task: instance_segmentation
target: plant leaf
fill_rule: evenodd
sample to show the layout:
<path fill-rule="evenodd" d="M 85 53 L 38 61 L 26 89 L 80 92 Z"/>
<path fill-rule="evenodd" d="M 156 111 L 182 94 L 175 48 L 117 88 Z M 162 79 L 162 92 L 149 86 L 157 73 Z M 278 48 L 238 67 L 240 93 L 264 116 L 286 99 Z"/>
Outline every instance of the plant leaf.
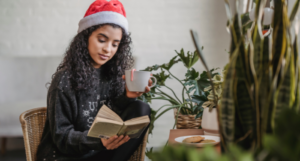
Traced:
<path fill-rule="evenodd" d="M 188 94 L 192 92 L 192 91 L 196 89 L 197 84 L 197 80 L 199 76 L 199 72 L 197 72 L 193 67 L 190 71 L 188 68 L 188 70 L 185 76 L 186 76 L 186 79 L 183 80 L 184 83 L 185 81 L 184 86 L 187 88 L 189 89 L 185 92 Z"/>
<path fill-rule="evenodd" d="M 166 109 L 160 113 L 155 117 L 155 121 L 156 120 L 161 116 L 168 111 L 172 109 L 180 107 L 177 105 L 174 106 L 172 106 Z"/>
<path fill-rule="evenodd" d="M 172 104 L 177 105 L 178 103 L 177 102 L 172 100 L 165 97 L 155 97 L 151 99 L 165 100 L 168 101 Z"/>
<path fill-rule="evenodd" d="M 152 132 L 154 128 L 154 124 L 155 118 L 157 111 L 156 111 L 151 108 L 151 113 L 150 118 L 151 116 L 150 120 L 149 129 L 149 134 L 148 132 L 149 135 L 153 133 Z"/>
<path fill-rule="evenodd" d="M 169 63 L 161 65 L 161 68 L 168 70 L 170 70 L 170 69 L 173 65 L 179 61 L 178 59 L 178 61 L 174 60 L 178 57 L 176 56 L 172 58 L 169 62 Z"/>
<path fill-rule="evenodd" d="M 233 93 L 233 86 L 235 70 L 236 62 L 239 50 L 237 47 L 236 49 L 232 54 L 230 61 L 231 63 L 229 64 L 224 77 L 224 81 L 222 97 L 220 110 L 218 111 L 219 113 L 219 120 L 221 135 L 221 137 L 226 144 L 231 143 L 234 141 L 234 133 L 235 109 Z"/>
<path fill-rule="evenodd" d="M 300 0 L 297 0 L 294 5 L 289 19 L 290 22 L 293 22 L 294 18 L 295 18 L 300 6 Z"/>
<path fill-rule="evenodd" d="M 181 49 L 180 52 L 177 52 L 175 49 L 175 51 L 180 58 L 186 68 L 187 67 L 189 69 L 198 61 L 199 57 L 197 52 L 195 51 L 193 54 L 191 51 L 191 54 L 188 50 L 187 55 L 186 57 L 183 49 Z"/>
<path fill-rule="evenodd" d="M 291 56 L 291 57 L 290 61 L 287 61 L 286 64 L 286 69 L 283 70 L 284 75 L 281 78 L 281 82 L 278 87 L 275 94 L 274 105 L 274 107 L 272 115 L 272 127 L 275 128 L 275 119 L 278 118 L 281 113 L 281 111 L 285 109 L 286 108 L 291 108 L 294 102 L 294 97 L 295 93 L 294 91 L 295 85 L 294 70 L 294 66 L 293 62 L 294 62 L 292 54 L 287 54 L 287 56 Z"/>
<path fill-rule="evenodd" d="M 286 51 L 287 44 L 286 33 L 286 22 L 284 21 L 284 17 L 287 16 L 286 10 L 286 6 L 285 6 L 283 1 L 279 0 L 280 1 L 274 1 L 274 9 L 273 28 L 274 28 L 273 33 L 273 38 L 272 55 L 273 57 L 272 62 L 273 70 L 273 76 L 277 75 L 281 75 L 281 66 L 284 55 Z M 277 80 L 277 84 L 279 84 L 281 80 L 279 80 L 281 79 Z"/>
<path fill-rule="evenodd" d="M 203 95 L 205 91 L 204 92 L 204 88 L 205 88 L 211 85 L 209 81 L 209 79 L 206 71 L 203 71 L 200 75 L 200 79 L 198 79 L 195 85 L 196 86 L 196 90 L 194 94 L 195 95 Z M 213 76 L 220 74 L 216 72 L 213 72 L 219 68 L 215 68 L 217 69 L 211 69 L 210 72 L 212 77 L 215 77 Z"/>
<path fill-rule="evenodd" d="M 156 79 L 157 80 L 157 84 L 161 86 L 165 86 L 165 82 L 169 77 L 170 79 L 170 75 L 165 75 L 165 71 L 161 71 L 161 72 L 157 74 L 153 74 L 153 75 Z"/>

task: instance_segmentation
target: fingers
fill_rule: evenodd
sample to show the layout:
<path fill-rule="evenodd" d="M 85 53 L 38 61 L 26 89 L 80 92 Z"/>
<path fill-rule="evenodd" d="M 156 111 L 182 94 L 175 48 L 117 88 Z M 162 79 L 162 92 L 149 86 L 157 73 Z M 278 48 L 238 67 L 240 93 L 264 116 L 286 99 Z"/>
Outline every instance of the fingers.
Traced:
<path fill-rule="evenodd" d="M 143 95 L 144 92 L 135 92 L 135 97 L 141 97 L 139 96 Z"/>
<path fill-rule="evenodd" d="M 118 142 L 118 144 L 117 142 L 113 148 L 114 149 L 118 148 L 120 146 L 128 141 L 129 141 L 130 138 L 127 136 L 126 136 L 122 138 L 123 139 Z"/>
<path fill-rule="evenodd" d="M 149 78 L 148 85 L 149 87 L 152 86 L 153 81 L 150 79 Z"/>
<path fill-rule="evenodd" d="M 110 137 L 109 139 L 105 139 L 101 138 L 102 144 L 106 147 L 110 144 L 116 139 L 119 137 L 115 135 L 115 136 Z"/>
<path fill-rule="evenodd" d="M 118 147 L 119 146 L 117 146 L 119 142 L 123 139 L 124 136 L 122 135 L 120 136 L 111 143 L 108 150 L 112 150 Z"/>
<path fill-rule="evenodd" d="M 117 148 L 121 145 L 128 141 L 130 138 L 127 136 L 125 137 L 122 135 L 120 136 L 112 142 L 105 148 L 108 150 L 112 150 Z"/>
<path fill-rule="evenodd" d="M 122 79 L 125 80 L 125 75 L 122 75 Z"/>
<path fill-rule="evenodd" d="M 145 93 L 151 92 L 150 91 L 150 87 L 148 86 L 147 85 L 145 89 Z"/>

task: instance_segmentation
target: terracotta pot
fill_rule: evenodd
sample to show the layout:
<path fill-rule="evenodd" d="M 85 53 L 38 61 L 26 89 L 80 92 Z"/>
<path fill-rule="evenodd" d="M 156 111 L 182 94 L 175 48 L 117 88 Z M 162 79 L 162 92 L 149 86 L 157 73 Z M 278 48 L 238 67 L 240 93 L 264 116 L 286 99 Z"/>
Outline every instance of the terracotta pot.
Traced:
<path fill-rule="evenodd" d="M 202 118 L 202 123 L 201 125 L 205 135 L 210 135 L 219 136 L 219 129 L 217 117 L 217 109 L 215 108 L 213 108 L 211 112 L 209 112 L 209 108 L 204 108 Z"/>

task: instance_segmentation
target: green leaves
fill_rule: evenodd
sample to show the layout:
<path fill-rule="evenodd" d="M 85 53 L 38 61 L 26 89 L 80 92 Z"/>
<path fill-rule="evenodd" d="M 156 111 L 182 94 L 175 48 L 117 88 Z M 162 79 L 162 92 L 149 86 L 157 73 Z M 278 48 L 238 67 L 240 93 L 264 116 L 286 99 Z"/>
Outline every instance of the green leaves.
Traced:
<path fill-rule="evenodd" d="M 287 67 L 287 70 L 282 70 L 287 72 L 284 72 L 284 77 L 280 78 L 282 79 L 275 93 L 275 95 L 273 111 L 271 123 L 273 128 L 275 127 L 275 119 L 282 113 L 280 112 L 286 108 L 291 108 L 293 104 L 293 100 L 295 96 L 294 90 L 295 81 L 294 74 L 294 68 L 293 61 L 294 63 L 293 56 L 290 58 L 292 58 L 286 67 Z"/>
<path fill-rule="evenodd" d="M 149 132 L 148 133 L 149 135 L 153 133 L 152 132 L 154 128 L 154 124 L 155 118 L 157 111 L 156 111 L 151 108 L 151 115 L 149 127 Z"/>
<path fill-rule="evenodd" d="M 185 93 L 190 93 L 194 90 L 196 89 L 198 77 L 199 77 L 199 72 L 196 72 L 196 71 L 193 67 L 190 71 L 188 68 L 188 70 L 185 76 L 186 76 L 186 79 L 182 80 L 185 81 L 184 86 L 190 86 L 187 92 Z"/>
<path fill-rule="evenodd" d="M 160 152 L 153 152 L 151 156 L 152 161 L 254 161 L 252 154 L 248 152 L 245 152 L 240 148 L 236 146 L 230 146 L 230 152 L 226 153 L 224 153 L 221 155 L 216 151 L 214 147 L 210 146 L 208 146 L 204 147 L 200 152 L 199 149 L 191 147 L 190 145 L 189 147 L 182 145 L 179 145 L 175 146 L 167 146 Z"/>
<path fill-rule="evenodd" d="M 176 56 L 172 58 L 169 62 L 170 63 L 164 64 L 160 67 L 166 70 L 170 70 L 170 69 L 173 65 L 179 61 L 179 60 L 176 61 L 175 59 L 178 57 Z"/>
<path fill-rule="evenodd" d="M 224 76 L 224 81 L 222 97 L 220 110 L 218 112 L 220 117 L 219 120 L 219 124 L 221 125 L 221 129 L 220 130 L 222 135 L 221 136 L 225 143 L 224 148 L 228 148 L 225 146 L 228 145 L 233 142 L 235 138 L 234 137 L 235 128 L 234 124 L 235 118 L 235 108 L 233 90 L 235 89 L 233 88 L 234 82 L 234 77 L 235 71 L 234 71 L 239 50 L 239 48 L 237 48 L 232 54 L 229 65 L 228 66 L 226 72 Z"/>
<path fill-rule="evenodd" d="M 159 86 L 157 84 L 156 86 L 151 88 L 150 91 L 151 92 L 145 93 L 139 97 L 137 99 L 142 101 L 146 103 L 153 103 L 151 101 L 154 96 L 155 98 L 155 88 Z"/>
<path fill-rule="evenodd" d="M 222 89 L 221 85 L 223 82 L 221 75 L 215 75 L 212 79 L 214 85 L 215 95 L 216 95 L 218 100 L 220 100 L 221 99 Z M 208 96 L 208 100 L 213 102 L 214 100 L 214 98 L 212 90 L 212 86 L 211 85 L 205 88 L 204 89 L 205 93 L 206 91 L 210 91 Z"/>
<path fill-rule="evenodd" d="M 157 74 L 153 74 L 153 75 L 157 80 L 157 84 L 161 86 L 164 86 L 165 85 L 165 81 L 169 78 L 170 78 L 170 75 L 165 75 L 165 71 L 163 71 Z"/>
<path fill-rule="evenodd" d="M 155 65 L 147 67 L 144 71 L 156 71 L 160 69 L 161 71 L 152 75 L 157 79 L 157 84 L 152 88 L 150 92 L 144 94 L 137 99 L 144 101 L 142 102 L 150 103 L 154 100 L 160 100 L 167 101 L 169 104 L 163 106 L 157 110 L 152 109 L 151 113 L 151 120 L 149 130 L 149 134 L 151 134 L 154 127 L 154 122 L 160 117 L 167 112 L 174 109 L 174 108 L 183 115 L 188 114 L 196 115 L 196 118 L 201 117 L 203 112 L 203 108 L 202 105 L 207 99 L 209 92 L 203 92 L 204 88 L 210 85 L 208 80 L 208 76 L 206 72 L 204 72 L 200 75 L 192 66 L 198 61 L 199 57 L 197 52 L 188 52 L 185 54 L 182 48 L 179 54 L 176 50 L 177 55 L 171 58 L 169 62 L 161 65 Z M 184 65 L 187 69 L 187 73 L 185 75 L 185 79 L 181 80 L 171 73 L 170 70 L 174 65 L 182 60 Z M 168 87 L 166 83 L 167 80 L 173 78 L 178 81 L 182 86 L 182 99 L 180 100 L 175 93 L 172 88 Z M 215 72 L 216 68 L 210 71 L 212 76 L 219 74 Z M 173 95 L 169 94 L 164 89 L 171 91 Z M 185 100 L 185 91 L 189 98 Z M 194 91 L 195 95 L 190 96 Z M 174 121 L 177 122 L 177 117 Z M 200 87 L 200 90 L 197 88 Z"/>
<path fill-rule="evenodd" d="M 196 80 L 198 78 L 199 74 L 199 72 L 197 72 L 193 67 L 192 69 L 187 71 L 186 75 L 185 75 L 187 79 L 194 80 Z"/>
<path fill-rule="evenodd" d="M 189 69 L 198 61 L 199 57 L 197 52 L 195 51 L 193 54 L 191 51 L 191 53 L 188 51 L 186 56 L 183 49 L 181 49 L 180 52 L 177 52 L 175 49 L 175 51 L 180 58 L 186 68 L 187 67 Z"/>
<path fill-rule="evenodd" d="M 153 151 L 153 147 L 151 147 L 149 151 L 147 147 L 146 150 L 146 152 L 145 153 L 148 158 L 152 160 Z"/>
<path fill-rule="evenodd" d="M 292 10 L 290 17 L 290 21 L 293 21 L 296 16 L 297 13 L 300 5 L 300 0 L 297 0 Z"/>
<path fill-rule="evenodd" d="M 155 71 L 159 69 L 160 67 L 160 66 L 156 64 L 156 65 L 149 67 L 148 67 L 145 69 L 141 71 Z"/>
<path fill-rule="evenodd" d="M 197 103 L 192 107 L 193 113 L 197 114 L 195 118 L 195 119 L 201 117 L 202 117 L 203 112 L 203 108 L 202 105 L 207 101 L 208 101 L 207 97 L 209 93 L 210 92 L 204 92 L 204 94 L 202 95 L 193 95 L 192 98 L 192 102 Z"/>
<path fill-rule="evenodd" d="M 290 18 L 288 16 L 286 0 L 278 0 L 274 1 L 274 12 L 273 23 L 269 26 L 262 26 L 262 18 L 264 10 L 266 4 L 266 0 L 256 0 L 255 20 L 250 28 L 244 28 L 244 24 L 250 23 L 247 14 L 240 16 L 238 12 L 232 16 L 229 7 L 229 2 L 225 0 L 225 5 L 231 37 L 230 58 L 225 76 L 223 87 L 222 101 L 219 112 L 219 119 L 221 135 L 226 150 L 230 144 L 234 143 L 239 145 L 248 150 L 255 151 L 262 148 L 262 136 L 265 134 L 272 134 L 276 128 L 277 124 L 275 120 L 282 115 L 282 111 L 288 108 L 299 109 L 300 102 L 299 79 L 299 67 L 298 52 L 293 43 L 297 42 L 297 36 L 293 35 L 291 31 L 295 29 L 296 24 L 290 21 L 294 20 L 297 12 L 300 6 L 300 0 L 297 0 L 292 11 Z M 262 34 L 262 29 L 269 29 L 270 34 L 266 36 Z"/>
<path fill-rule="evenodd" d="M 210 86 L 209 78 L 206 71 L 204 71 L 200 74 L 200 78 L 197 81 L 196 86 L 196 90 L 194 94 L 197 95 L 203 95 L 205 91 L 204 92 L 204 88 L 208 87 L 209 86 Z M 216 69 L 211 69 L 210 72 L 212 77 L 215 77 L 213 76 L 220 74 L 214 71 L 220 68 L 214 68 Z"/>
<path fill-rule="evenodd" d="M 146 69 L 140 71 L 155 71 L 159 69 L 161 69 L 170 70 L 170 69 L 172 66 L 182 60 L 180 59 L 176 60 L 177 56 L 173 57 L 169 62 L 170 63 L 166 63 L 161 65 L 157 65 L 157 64 L 146 68 Z"/>
<path fill-rule="evenodd" d="M 276 124 L 275 130 L 273 135 L 265 135 L 263 138 L 263 146 L 265 150 L 263 152 L 266 157 L 264 160 L 268 161 L 275 160 L 293 161 L 300 160 L 300 144 L 298 144 L 300 141 L 300 129 L 299 131 L 300 123 L 300 114 L 294 109 L 284 109 L 281 113 L 281 115 L 275 120 Z"/>
<path fill-rule="evenodd" d="M 274 7 L 275 5 L 274 12 L 273 26 L 274 30 L 273 35 L 272 54 L 273 58 L 272 62 L 273 68 L 273 76 L 278 75 L 280 75 L 281 69 L 281 63 L 282 65 L 284 55 L 286 51 L 287 43 L 287 33 L 286 28 L 289 22 L 287 22 L 287 14 L 286 7 L 283 1 L 279 0 L 278 1 L 274 1 Z M 280 81 L 281 80 L 278 80 L 278 84 Z"/>

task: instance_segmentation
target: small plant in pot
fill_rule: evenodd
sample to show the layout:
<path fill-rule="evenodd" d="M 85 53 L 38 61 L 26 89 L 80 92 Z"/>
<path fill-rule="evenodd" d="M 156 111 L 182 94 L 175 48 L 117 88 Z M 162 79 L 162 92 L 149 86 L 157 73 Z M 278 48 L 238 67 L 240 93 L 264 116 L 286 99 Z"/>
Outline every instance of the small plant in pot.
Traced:
<path fill-rule="evenodd" d="M 201 128 L 201 121 L 203 110 L 202 106 L 204 102 L 208 101 L 209 92 L 203 90 L 210 85 L 208 78 L 209 74 L 214 76 L 219 74 L 214 69 L 210 70 L 208 75 L 208 72 L 204 71 L 200 74 L 195 69 L 191 67 L 198 61 L 199 57 L 197 52 L 187 52 L 187 55 L 185 54 L 183 49 L 179 52 L 176 51 L 177 55 L 172 58 L 169 62 L 161 65 L 154 65 L 146 68 L 144 71 L 154 71 L 161 70 L 156 74 L 152 74 L 157 80 L 156 86 L 152 87 L 150 92 L 144 94 L 140 97 L 138 99 L 151 104 L 153 100 L 163 100 L 169 103 L 164 105 L 157 110 L 151 109 L 151 120 L 149 128 L 149 135 L 151 134 L 154 127 L 154 123 L 157 119 L 170 110 L 174 109 L 175 125 L 174 123 L 173 130 L 175 126 L 179 129 L 180 128 L 194 128 L 196 129 Z M 181 80 L 177 78 L 174 74 L 170 72 L 171 66 L 181 61 L 182 61 L 187 70 L 185 75 L 185 79 Z M 182 92 L 181 99 L 176 95 L 172 88 L 171 88 L 165 83 L 167 79 L 171 79 L 173 78 L 178 81 L 182 86 Z M 149 148 L 151 149 L 146 150 L 146 154 L 149 158 L 154 148 Z M 166 91 L 172 92 L 172 95 L 167 94 Z"/>
<path fill-rule="evenodd" d="M 145 102 L 150 103 L 154 100 L 163 100 L 169 103 L 164 105 L 157 110 L 152 110 L 151 121 L 149 129 L 149 134 L 151 134 L 154 127 L 154 122 L 162 115 L 170 110 L 174 109 L 175 123 L 173 129 L 177 124 L 176 128 L 194 128 L 198 129 L 201 125 L 201 119 L 203 111 L 202 103 L 208 101 L 207 97 L 210 93 L 203 90 L 211 84 L 208 80 L 208 76 L 206 71 L 203 71 L 200 75 L 192 66 L 198 61 L 199 57 L 196 51 L 194 52 L 187 52 L 186 54 L 182 48 L 179 53 L 176 51 L 177 55 L 170 60 L 169 63 L 147 67 L 144 71 L 156 71 L 161 70 L 156 74 L 152 75 L 157 79 L 157 83 L 155 87 L 151 88 L 151 91 L 142 95 L 139 99 Z M 185 79 L 181 80 L 169 70 L 178 62 L 182 62 L 187 69 L 187 71 L 185 75 Z M 178 97 L 173 90 L 165 83 L 167 79 L 171 79 L 173 78 L 181 84 L 182 91 L 181 97 Z M 212 76 L 219 75 L 215 70 L 217 69 L 213 69 L 209 71 Z M 167 95 L 167 91 L 172 93 L 172 95 L 168 94 Z"/>
<path fill-rule="evenodd" d="M 212 89 L 212 86 L 209 86 L 204 89 L 205 92 L 209 91 L 209 95 L 207 97 L 208 101 L 204 103 L 203 103 L 202 107 L 204 108 L 203 112 L 202 121 L 202 129 L 204 130 L 204 134 L 207 135 L 219 135 L 219 131 L 217 113 L 217 108 L 216 110 L 217 105 L 214 102 L 214 97 Z M 212 82 L 214 86 L 214 92 L 216 96 L 217 104 L 219 104 L 221 99 L 222 93 L 222 87 L 223 79 L 221 75 L 216 75 L 212 78 Z"/>

